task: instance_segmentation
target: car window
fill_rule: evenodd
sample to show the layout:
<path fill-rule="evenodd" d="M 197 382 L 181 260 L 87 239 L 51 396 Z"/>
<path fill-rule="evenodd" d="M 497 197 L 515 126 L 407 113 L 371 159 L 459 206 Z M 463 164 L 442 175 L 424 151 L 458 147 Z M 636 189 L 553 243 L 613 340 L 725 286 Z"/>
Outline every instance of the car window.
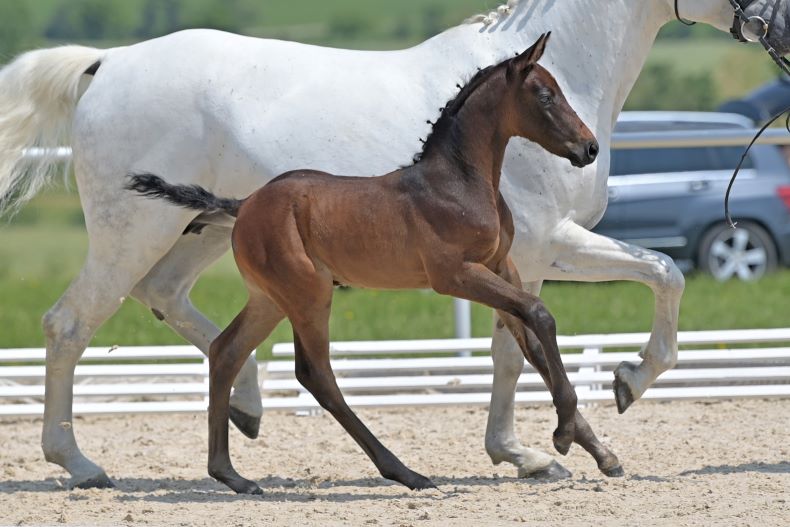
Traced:
<path fill-rule="evenodd" d="M 613 150 L 610 175 L 624 175 L 649 174 L 699 171 L 723 171 L 735 169 L 743 153 L 743 147 L 697 147 L 693 148 L 670 148 Z M 744 169 L 754 168 L 752 161 L 748 156 L 743 165 Z"/>

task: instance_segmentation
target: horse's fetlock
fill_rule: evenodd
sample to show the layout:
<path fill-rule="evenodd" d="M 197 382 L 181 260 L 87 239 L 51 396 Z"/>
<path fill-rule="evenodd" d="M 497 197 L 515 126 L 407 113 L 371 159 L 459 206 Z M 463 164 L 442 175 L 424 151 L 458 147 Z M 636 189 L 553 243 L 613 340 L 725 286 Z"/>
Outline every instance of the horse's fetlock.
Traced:
<path fill-rule="evenodd" d="M 666 351 L 666 352 L 649 355 L 644 359 L 653 365 L 662 372 L 664 372 L 674 368 L 677 363 L 677 353 Z"/>

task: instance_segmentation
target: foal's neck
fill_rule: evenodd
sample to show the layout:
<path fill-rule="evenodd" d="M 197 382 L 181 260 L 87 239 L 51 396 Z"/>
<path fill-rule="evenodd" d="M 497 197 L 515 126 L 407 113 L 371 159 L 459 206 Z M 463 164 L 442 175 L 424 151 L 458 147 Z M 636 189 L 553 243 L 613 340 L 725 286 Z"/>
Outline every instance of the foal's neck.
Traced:
<path fill-rule="evenodd" d="M 436 131 L 438 136 L 432 148 L 426 151 L 423 161 L 430 164 L 440 161 L 438 171 L 433 176 L 445 182 L 448 178 L 461 181 L 465 183 L 484 182 L 493 189 L 494 195 L 498 192 L 501 172 L 505 151 L 509 140 L 514 134 L 508 129 L 503 98 L 506 90 L 506 84 L 504 71 L 494 75 L 470 95 L 458 112 L 447 125 Z"/>

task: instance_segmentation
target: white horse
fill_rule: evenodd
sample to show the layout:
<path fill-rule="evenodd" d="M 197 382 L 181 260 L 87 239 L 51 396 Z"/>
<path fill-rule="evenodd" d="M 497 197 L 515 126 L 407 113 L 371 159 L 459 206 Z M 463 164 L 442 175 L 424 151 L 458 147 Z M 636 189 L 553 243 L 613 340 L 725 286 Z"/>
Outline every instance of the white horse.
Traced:
<path fill-rule="evenodd" d="M 280 172 L 307 167 L 342 174 L 384 173 L 411 161 L 441 107 L 473 72 L 525 48 L 548 28 L 556 32 L 544 62 L 555 75 L 571 103 L 600 140 L 603 152 L 596 164 L 577 170 L 522 139 L 509 144 L 501 188 L 513 212 L 517 232 L 512 254 L 527 289 L 537 294 L 544 279 L 582 281 L 634 280 L 648 285 L 655 294 L 655 320 L 639 365 L 622 364 L 615 373 L 621 410 L 640 397 L 659 374 L 675 365 L 677 318 L 685 279 L 669 257 L 589 232 L 606 209 L 610 142 L 613 125 L 661 27 L 675 18 L 673 0 L 513 0 L 489 15 L 477 17 L 410 49 L 387 52 L 360 52 L 249 38 L 215 31 L 190 30 L 127 47 L 104 50 L 71 46 L 26 53 L 0 71 L 0 198 L 7 208 L 28 198 L 45 182 L 51 158 L 32 163 L 22 158 L 23 150 L 36 146 L 56 146 L 71 140 L 76 178 L 91 243 L 82 271 L 42 320 L 47 342 L 46 401 L 42 442 L 45 458 L 71 472 L 71 484 L 83 487 L 112 485 L 104 471 L 79 451 L 72 426 L 72 385 L 75 365 L 97 329 L 130 294 L 205 353 L 220 331 L 191 305 L 188 294 L 199 273 L 229 249 L 229 229 L 210 225 L 200 234 L 181 235 L 196 213 L 156 201 L 143 199 L 123 189 L 129 173 L 156 172 L 172 183 L 198 184 L 220 195 L 243 197 Z M 494 384 L 485 444 L 493 463 L 513 462 L 522 477 L 570 476 L 550 455 L 521 445 L 514 433 L 514 390 L 525 359 L 508 332 L 498 325 L 493 338 Z M 251 358 L 237 378 L 231 403 L 233 421 L 247 436 L 256 437 L 262 412 L 255 361 Z M 681 16 L 727 30 L 733 17 L 729 0 L 680 0 Z"/>

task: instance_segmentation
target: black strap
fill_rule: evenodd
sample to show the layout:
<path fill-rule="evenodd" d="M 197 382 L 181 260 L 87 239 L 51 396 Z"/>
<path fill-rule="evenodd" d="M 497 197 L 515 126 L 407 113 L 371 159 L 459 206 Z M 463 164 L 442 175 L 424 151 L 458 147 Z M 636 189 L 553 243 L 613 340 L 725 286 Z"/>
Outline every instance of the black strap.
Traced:
<path fill-rule="evenodd" d="M 696 22 L 683 19 L 680 15 L 679 10 L 679 0 L 675 0 L 674 7 L 677 20 L 687 26 L 692 26 L 696 24 Z"/>
<path fill-rule="evenodd" d="M 741 25 L 748 19 L 743 10 L 747 8 L 755 0 L 747 0 L 744 2 L 737 0 L 729 0 L 734 10 L 733 24 L 730 30 L 731 36 L 740 42 L 744 43 L 748 42 L 742 34 Z M 776 10 L 776 3 L 774 7 L 774 13 Z"/>
<path fill-rule="evenodd" d="M 744 151 L 727 187 L 724 205 L 726 222 L 733 228 L 737 225 L 732 219 L 729 208 L 729 200 L 732 188 L 739 173 L 746 159 L 749 152 L 759 138 L 765 131 L 772 124 L 781 116 L 790 112 L 790 106 L 782 110 L 765 123 L 757 133 Z M 786 128 L 790 134 L 790 114 L 788 114 L 785 124 Z"/>

